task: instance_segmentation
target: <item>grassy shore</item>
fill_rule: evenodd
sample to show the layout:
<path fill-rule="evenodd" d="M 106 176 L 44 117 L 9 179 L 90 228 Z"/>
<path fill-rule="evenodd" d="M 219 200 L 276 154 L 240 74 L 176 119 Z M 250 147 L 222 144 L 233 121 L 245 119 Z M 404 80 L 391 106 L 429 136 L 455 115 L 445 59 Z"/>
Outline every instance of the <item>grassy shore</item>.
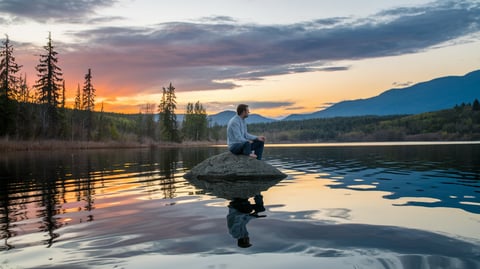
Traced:
<path fill-rule="evenodd" d="M 16 141 L 18 140 L 0 139 L 0 152 L 21 151 L 52 150 L 66 150 L 73 149 L 77 150 L 98 149 L 109 149 L 132 148 L 157 148 L 180 147 L 190 147 L 201 146 L 218 145 L 222 143 L 218 143 L 207 141 L 188 141 L 180 143 L 162 142 L 142 142 L 144 143 L 133 141 L 104 141 L 100 142 L 96 141 L 76 141 L 52 140 Z"/>

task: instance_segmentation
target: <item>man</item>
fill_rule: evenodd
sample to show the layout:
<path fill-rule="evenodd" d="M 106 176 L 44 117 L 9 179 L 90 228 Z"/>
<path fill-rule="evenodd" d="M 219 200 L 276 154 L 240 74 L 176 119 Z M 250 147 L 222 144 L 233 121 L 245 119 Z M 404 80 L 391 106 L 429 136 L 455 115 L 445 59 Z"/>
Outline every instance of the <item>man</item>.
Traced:
<path fill-rule="evenodd" d="M 249 156 L 261 160 L 264 148 L 265 136 L 256 136 L 248 133 L 246 124 L 245 120 L 249 115 L 250 112 L 248 106 L 249 105 L 241 104 L 237 106 L 237 113 L 229 122 L 227 126 L 227 142 L 229 150 L 234 154 L 241 154 Z"/>

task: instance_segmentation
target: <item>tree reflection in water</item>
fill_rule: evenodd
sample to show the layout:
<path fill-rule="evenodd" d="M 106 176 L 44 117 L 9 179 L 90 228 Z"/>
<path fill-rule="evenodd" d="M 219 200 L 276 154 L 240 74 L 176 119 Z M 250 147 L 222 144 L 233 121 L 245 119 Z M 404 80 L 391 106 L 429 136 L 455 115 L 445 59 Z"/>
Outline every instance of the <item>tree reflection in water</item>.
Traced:
<path fill-rule="evenodd" d="M 180 195 L 177 188 L 182 187 L 181 171 L 184 169 L 181 160 L 181 149 L 171 149 L 109 150 L 61 152 L 13 152 L 0 156 L 0 237 L 4 242 L 0 249 L 4 250 L 34 244 L 17 241 L 14 245 L 10 243 L 12 238 L 26 234 L 38 232 L 44 233 L 46 239 L 42 242 L 50 247 L 60 235 L 54 231 L 70 223 L 90 222 L 96 220 L 95 210 L 99 203 L 103 203 L 107 200 L 117 204 L 119 199 L 128 199 L 118 193 L 135 189 L 141 192 L 146 192 L 151 198 L 172 199 Z M 184 154 L 189 156 L 187 163 L 194 163 L 209 152 L 200 154 Z"/>

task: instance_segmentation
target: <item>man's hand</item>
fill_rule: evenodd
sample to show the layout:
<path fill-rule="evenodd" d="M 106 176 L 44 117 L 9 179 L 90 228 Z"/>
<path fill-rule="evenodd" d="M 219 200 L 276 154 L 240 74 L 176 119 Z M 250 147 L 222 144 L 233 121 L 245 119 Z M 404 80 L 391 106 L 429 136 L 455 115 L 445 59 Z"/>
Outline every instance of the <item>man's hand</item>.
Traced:
<path fill-rule="evenodd" d="M 259 136 L 256 138 L 260 141 L 265 142 L 266 139 L 265 136 Z"/>

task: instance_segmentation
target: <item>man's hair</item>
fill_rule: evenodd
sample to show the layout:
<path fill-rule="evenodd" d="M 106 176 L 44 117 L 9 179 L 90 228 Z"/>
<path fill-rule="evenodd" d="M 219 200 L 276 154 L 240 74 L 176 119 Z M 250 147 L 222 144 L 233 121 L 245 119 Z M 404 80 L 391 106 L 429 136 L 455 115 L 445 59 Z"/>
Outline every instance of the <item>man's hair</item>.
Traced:
<path fill-rule="evenodd" d="M 242 113 L 248 109 L 248 105 L 244 104 L 239 104 L 237 107 L 237 115 L 241 115 Z"/>

